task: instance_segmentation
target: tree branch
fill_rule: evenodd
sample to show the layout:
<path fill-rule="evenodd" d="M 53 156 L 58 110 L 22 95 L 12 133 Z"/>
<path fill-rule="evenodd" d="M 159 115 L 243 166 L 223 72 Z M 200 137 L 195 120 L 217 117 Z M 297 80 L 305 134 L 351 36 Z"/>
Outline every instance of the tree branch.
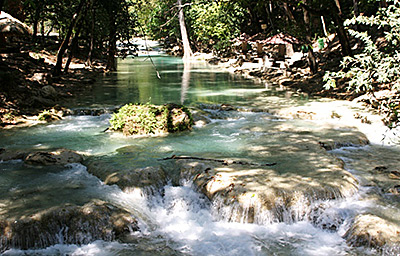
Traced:
<path fill-rule="evenodd" d="M 276 162 L 272 163 L 268 163 L 262 164 L 254 163 L 243 161 L 238 161 L 226 159 L 214 159 L 197 157 L 187 156 L 179 156 L 173 155 L 173 156 L 160 159 L 157 160 L 159 161 L 170 160 L 174 159 L 179 160 L 197 160 L 215 162 L 221 163 L 224 165 L 237 164 L 241 165 L 260 166 L 273 166 L 277 164 Z"/>

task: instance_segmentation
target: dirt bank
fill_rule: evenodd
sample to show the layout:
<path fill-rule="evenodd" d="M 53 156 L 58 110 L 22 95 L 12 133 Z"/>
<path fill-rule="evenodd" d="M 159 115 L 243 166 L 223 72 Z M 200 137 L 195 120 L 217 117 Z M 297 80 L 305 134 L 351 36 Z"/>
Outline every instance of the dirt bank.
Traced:
<path fill-rule="evenodd" d="M 83 61 L 74 58 L 68 73 L 65 73 L 55 78 L 52 74 L 56 56 L 42 49 L 42 51 L 22 51 L 14 53 L 6 53 L 0 54 L 0 127 L 10 127 L 28 123 L 33 119 L 28 116 L 33 116 L 46 109 L 56 108 L 60 108 L 59 102 L 79 94 L 82 90 L 88 90 L 98 77 L 103 75 L 105 71 L 101 63 L 97 63 L 92 69 L 85 66 Z"/>

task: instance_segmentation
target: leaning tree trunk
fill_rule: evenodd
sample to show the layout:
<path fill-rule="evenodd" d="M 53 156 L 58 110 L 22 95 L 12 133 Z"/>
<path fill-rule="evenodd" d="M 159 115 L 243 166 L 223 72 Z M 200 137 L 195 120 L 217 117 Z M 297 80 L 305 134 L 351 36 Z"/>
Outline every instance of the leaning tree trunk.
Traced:
<path fill-rule="evenodd" d="M 339 38 L 339 41 L 341 45 L 342 51 L 342 55 L 345 56 L 352 56 L 352 53 L 350 41 L 347 32 L 344 27 L 342 18 L 340 16 L 340 11 L 337 6 L 336 2 L 332 4 L 331 3 L 330 13 L 336 26 L 336 32 Z"/>
<path fill-rule="evenodd" d="M 55 67 L 53 71 L 53 75 L 57 76 L 61 74 L 62 66 L 63 56 L 68 47 L 71 36 L 74 28 L 77 22 L 79 15 L 86 0 L 81 0 L 77 9 L 75 13 L 72 18 L 69 28 L 65 37 L 58 51 L 57 56 L 57 61 Z"/>
<path fill-rule="evenodd" d="M 78 27 L 73 39 L 69 48 L 68 54 L 68 58 L 64 68 L 64 73 L 68 73 L 69 67 L 72 61 L 73 55 L 75 54 L 75 50 L 78 45 L 78 43 L 80 31 L 82 27 L 82 26 L 83 21 Z"/>
<path fill-rule="evenodd" d="M 184 54 L 183 59 L 188 59 L 192 57 L 193 55 L 190 45 L 187 32 L 186 27 L 183 10 L 182 4 L 182 0 L 178 0 L 177 3 L 179 9 L 179 13 L 178 13 L 180 28 L 183 46 Z"/>

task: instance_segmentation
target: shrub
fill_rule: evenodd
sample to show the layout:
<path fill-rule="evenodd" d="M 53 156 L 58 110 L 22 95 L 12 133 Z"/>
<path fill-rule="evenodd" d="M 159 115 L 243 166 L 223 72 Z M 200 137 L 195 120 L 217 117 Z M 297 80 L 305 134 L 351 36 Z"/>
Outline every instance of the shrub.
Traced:
<path fill-rule="evenodd" d="M 135 135 L 162 134 L 187 130 L 192 128 L 193 120 L 190 112 L 186 107 L 174 104 L 168 104 L 159 106 L 148 104 L 127 104 L 119 109 L 117 113 L 114 113 L 110 120 L 110 130 L 121 131 L 126 135 Z"/>
<path fill-rule="evenodd" d="M 373 91 L 384 85 L 393 90 L 400 90 L 400 53 L 398 50 L 400 43 L 400 2 L 397 0 L 389 0 L 390 3 L 387 8 L 381 8 L 375 16 L 360 16 L 346 21 L 344 25 L 349 26 L 356 24 L 362 24 L 374 29 L 378 29 L 384 32 L 385 38 L 378 43 L 371 35 L 368 31 L 362 32 L 350 29 L 348 31 L 354 37 L 360 40 L 363 44 L 363 48 L 362 52 L 352 57 L 348 56 L 343 59 L 341 63 L 342 70 L 335 72 L 327 72 L 324 77 L 325 85 L 325 89 L 329 89 L 336 86 L 336 80 L 344 78 L 348 79 L 348 89 L 353 90 L 357 93 L 361 91 L 373 93 Z M 389 103 L 379 107 L 382 109 L 387 109 L 386 113 L 388 116 L 385 121 L 388 127 L 393 128 L 400 125 L 399 112 L 397 108 L 397 104 L 392 104 L 390 98 Z"/>

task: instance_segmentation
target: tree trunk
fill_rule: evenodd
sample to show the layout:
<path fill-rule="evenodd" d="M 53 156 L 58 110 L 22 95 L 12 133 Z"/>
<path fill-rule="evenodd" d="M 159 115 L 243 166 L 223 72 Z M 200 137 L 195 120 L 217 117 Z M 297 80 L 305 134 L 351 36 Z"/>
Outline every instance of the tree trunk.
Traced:
<path fill-rule="evenodd" d="M 312 42 L 311 27 L 310 16 L 310 12 L 303 5 L 303 18 L 306 37 L 307 56 L 307 60 L 310 70 L 311 73 L 314 74 L 318 71 L 318 63 L 313 50 L 311 46 L 310 46 Z M 307 4 L 307 0 L 305 0 L 304 2 L 305 6 Z"/>
<path fill-rule="evenodd" d="M 359 9 L 358 0 L 353 0 L 353 5 L 354 13 L 355 17 L 358 17 L 359 15 Z"/>
<path fill-rule="evenodd" d="M 90 39 L 90 44 L 89 48 L 88 57 L 86 63 L 88 66 L 92 67 L 92 57 L 94 46 L 94 41 L 95 35 L 94 37 L 95 29 L 95 20 L 96 14 L 95 16 L 96 11 L 95 8 L 92 8 L 91 26 Z"/>
<path fill-rule="evenodd" d="M 69 28 L 65 37 L 58 51 L 57 56 L 57 61 L 53 71 L 53 75 L 57 76 L 61 74 L 62 66 L 63 56 L 68 47 L 71 36 L 74 28 L 78 19 L 79 15 L 86 0 L 81 0 L 77 9 L 75 13 L 72 18 Z"/>
<path fill-rule="evenodd" d="M 36 1 L 34 2 L 36 5 L 34 18 L 33 25 L 33 41 L 36 41 L 37 37 L 38 29 L 41 13 L 43 9 L 42 1 Z"/>
<path fill-rule="evenodd" d="M 79 36 L 83 23 L 83 21 L 81 21 L 78 27 L 73 39 L 69 48 L 68 55 L 68 59 L 65 65 L 64 69 L 64 73 L 68 73 L 69 67 L 72 61 L 73 56 L 75 52 L 76 47 L 78 46 L 78 42 Z"/>
<path fill-rule="evenodd" d="M 341 45 L 342 51 L 342 55 L 345 56 L 352 56 L 352 52 L 349 38 L 343 24 L 343 21 L 339 14 L 339 9 L 338 9 L 336 4 L 331 4 L 330 12 L 334 22 L 336 26 L 336 32 L 339 38 L 339 41 Z"/>
<path fill-rule="evenodd" d="M 178 0 L 177 3 L 179 10 L 179 15 L 178 13 L 180 29 L 181 33 L 182 40 L 184 53 L 183 59 L 187 60 L 193 56 L 193 53 L 191 49 L 189 41 L 187 32 L 186 27 L 183 10 L 182 5 L 182 1 L 180 0 Z"/>
<path fill-rule="evenodd" d="M 340 2 L 339 0 L 335 0 L 335 4 L 339 12 L 339 13 L 337 14 L 342 15 L 342 12 Z"/>
<path fill-rule="evenodd" d="M 115 71 L 117 67 L 116 64 L 115 53 L 116 55 L 116 35 L 117 31 L 116 20 L 115 14 L 113 17 L 110 17 L 109 30 L 110 28 L 109 35 L 108 51 L 107 64 L 106 69 L 111 71 Z"/>
<path fill-rule="evenodd" d="M 310 17 L 309 13 L 307 9 L 303 8 L 303 17 L 306 28 L 307 30 L 311 29 L 309 28 L 310 24 Z M 306 5 L 307 4 L 307 0 L 304 0 L 304 4 Z"/>
<path fill-rule="evenodd" d="M 272 21 L 271 14 L 271 8 L 272 10 L 271 2 L 269 1 L 265 3 L 265 7 L 269 22 L 271 27 L 273 28 L 274 26 L 273 19 Z"/>
<path fill-rule="evenodd" d="M 296 23 L 296 22 L 295 18 L 289 7 L 287 3 L 283 3 L 283 4 L 285 11 L 286 14 L 289 19 L 289 21 L 294 22 L 292 23 Z"/>

